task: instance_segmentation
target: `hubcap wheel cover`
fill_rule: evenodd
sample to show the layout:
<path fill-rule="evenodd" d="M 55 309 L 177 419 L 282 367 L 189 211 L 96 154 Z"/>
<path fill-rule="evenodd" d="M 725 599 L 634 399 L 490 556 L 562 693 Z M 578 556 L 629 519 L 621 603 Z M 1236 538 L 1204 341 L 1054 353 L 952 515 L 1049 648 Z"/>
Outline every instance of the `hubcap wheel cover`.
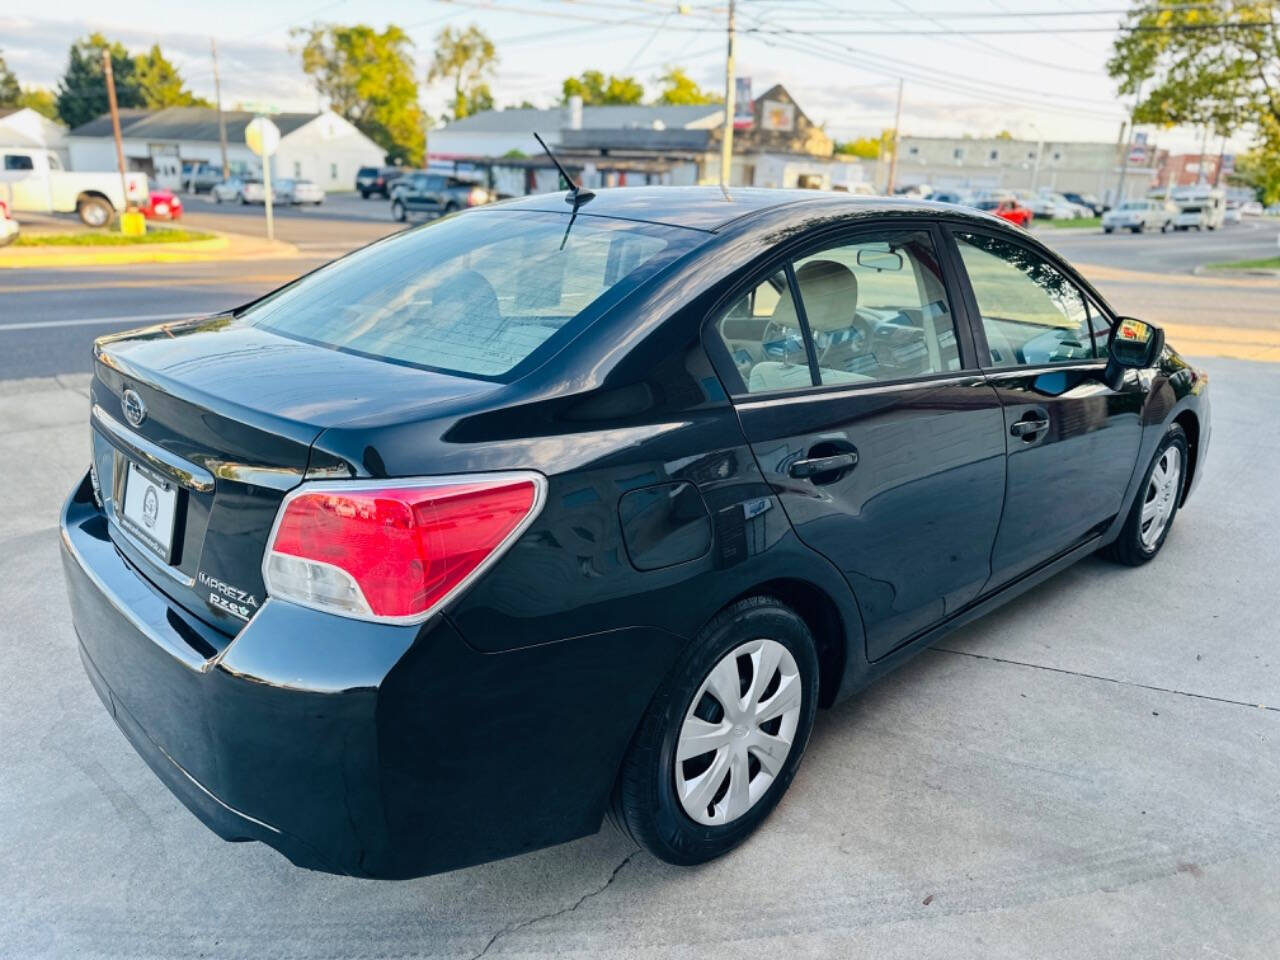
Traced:
<path fill-rule="evenodd" d="M 1169 522 L 1175 509 L 1180 487 L 1182 460 L 1180 449 L 1176 446 L 1170 446 L 1161 455 L 1152 471 L 1146 487 L 1140 519 L 1139 532 L 1143 547 L 1151 551 L 1159 541 Z"/>
<path fill-rule="evenodd" d="M 803 685 L 794 657 L 785 646 L 771 639 L 755 639 L 737 647 L 720 660 L 703 681 L 688 708 L 676 743 L 674 768 L 675 792 L 686 814 L 701 825 L 716 826 L 730 823 L 745 814 L 762 798 L 784 766 L 794 743 L 803 703 Z"/>

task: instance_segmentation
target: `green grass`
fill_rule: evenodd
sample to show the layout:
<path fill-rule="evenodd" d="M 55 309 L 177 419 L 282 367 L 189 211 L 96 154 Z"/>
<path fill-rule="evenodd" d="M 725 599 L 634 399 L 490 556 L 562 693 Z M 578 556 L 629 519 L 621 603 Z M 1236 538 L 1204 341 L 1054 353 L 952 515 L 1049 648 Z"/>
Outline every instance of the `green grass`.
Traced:
<path fill-rule="evenodd" d="M 1232 270 L 1265 269 L 1280 270 L 1280 256 L 1269 258 L 1216 263 L 1207 265 L 1207 269 L 1220 270 Z"/>
<path fill-rule="evenodd" d="M 120 246 L 185 242 L 213 239 L 213 234 L 190 230 L 166 228 L 150 228 L 142 237 L 126 236 L 114 230 L 106 230 L 99 232 L 55 233 L 35 233 L 21 234 L 14 242 L 14 247 L 79 246 Z"/>
<path fill-rule="evenodd" d="M 1036 227 L 1044 226 L 1056 229 L 1061 228 L 1094 228 L 1101 227 L 1101 217 L 1086 217 L 1084 218 L 1060 219 L 1053 220 L 1037 218 L 1032 220 L 1032 225 Z"/>

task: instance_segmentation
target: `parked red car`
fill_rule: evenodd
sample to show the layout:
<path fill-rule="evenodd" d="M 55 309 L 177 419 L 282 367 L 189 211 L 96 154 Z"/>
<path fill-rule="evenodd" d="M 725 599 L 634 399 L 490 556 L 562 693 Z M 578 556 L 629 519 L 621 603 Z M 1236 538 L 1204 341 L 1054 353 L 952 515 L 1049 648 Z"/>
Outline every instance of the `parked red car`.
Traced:
<path fill-rule="evenodd" d="M 151 181 L 149 185 L 149 195 L 145 204 L 140 208 L 145 217 L 150 220 L 177 220 L 181 218 L 183 211 L 181 200 L 174 192 Z"/>
<path fill-rule="evenodd" d="M 990 200 L 981 202 L 977 204 L 978 209 L 984 210 L 1023 228 L 1027 228 L 1034 217 L 1033 211 L 1029 208 L 1021 205 L 1013 197 L 1000 200 Z"/>

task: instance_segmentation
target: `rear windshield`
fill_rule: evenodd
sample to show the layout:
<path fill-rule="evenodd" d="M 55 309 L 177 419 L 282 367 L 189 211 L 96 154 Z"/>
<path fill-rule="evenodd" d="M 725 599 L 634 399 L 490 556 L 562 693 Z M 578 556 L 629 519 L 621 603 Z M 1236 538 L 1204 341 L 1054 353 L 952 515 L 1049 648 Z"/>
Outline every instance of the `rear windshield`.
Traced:
<path fill-rule="evenodd" d="M 569 214 L 489 210 L 444 219 L 392 237 L 331 264 L 246 309 L 240 317 L 251 324 L 310 343 L 397 363 L 490 379 L 507 379 L 524 361 L 541 362 L 533 355 L 552 351 L 643 282 L 706 238 L 706 234 L 676 227 L 580 215 L 565 240 Z"/>
<path fill-rule="evenodd" d="M 379 169 L 374 167 L 361 167 L 358 172 L 358 176 L 375 175 L 379 174 Z"/>

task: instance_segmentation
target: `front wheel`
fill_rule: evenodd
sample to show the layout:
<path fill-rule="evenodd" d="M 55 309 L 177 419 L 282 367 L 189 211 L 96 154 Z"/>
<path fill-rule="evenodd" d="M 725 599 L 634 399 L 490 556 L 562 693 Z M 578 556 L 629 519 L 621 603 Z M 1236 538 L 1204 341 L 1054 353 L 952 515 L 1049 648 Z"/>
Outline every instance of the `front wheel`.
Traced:
<path fill-rule="evenodd" d="M 1174 227 L 1170 221 L 1167 221 L 1162 224 L 1161 231 L 1163 233 L 1168 233 Z"/>
<path fill-rule="evenodd" d="M 651 703 L 627 753 L 614 796 L 612 816 L 619 827 L 658 858 L 674 864 L 690 865 L 712 860 L 741 844 L 776 806 L 795 775 L 814 723 L 818 692 L 818 663 L 813 639 L 803 619 L 773 597 L 755 596 L 736 602 L 714 618 L 691 645 Z"/>
<path fill-rule="evenodd" d="M 407 218 L 407 212 L 405 206 L 398 200 L 392 202 L 391 207 L 391 214 L 394 220 L 398 222 L 405 222 Z"/>
<path fill-rule="evenodd" d="M 1105 551 L 1110 558 L 1125 565 L 1136 566 L 1146 563 L 1158 553 L 1167 537 L 1178 509 L 1185 483 L 1188 446 L 1185 432 L 1179 424 L 1172 424 L 1157 449 L 1119 536 Z"/>
<path fill-rule="evenodd" d="M 99 197 L 87 197 L 78 204 L 77 212 L 84 225 L 94 228 L 100 228 L 106 226 L 110 221 L 113 215 L 113 208 L 109 202 Z"/>
<path fill-rule="evenodd" d="M 1113 227 L 1104 227 L 1103 230 L 1105 234 L 1111 234 L 1115 231 Z"/>

